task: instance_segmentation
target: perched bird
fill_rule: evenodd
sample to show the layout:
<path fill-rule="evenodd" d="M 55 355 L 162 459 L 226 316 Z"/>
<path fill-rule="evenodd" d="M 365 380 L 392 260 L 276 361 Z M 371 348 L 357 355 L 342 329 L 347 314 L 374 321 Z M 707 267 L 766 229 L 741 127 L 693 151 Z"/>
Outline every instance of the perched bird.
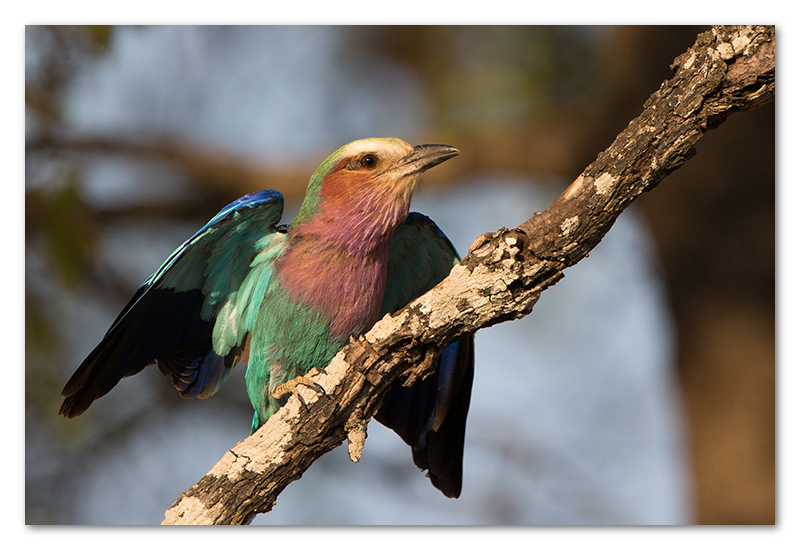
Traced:
<path fill-rule="evenodd" d="M 69 419 L 84 412 L 94 400 L 108 393 L 123 377 L 131 376 L 153 362 L 184 398 L 214 395 L 238 361 L 246 365 L 246 388 L 255 411 L 251 428 L 254 432 L 286 401 L 280 386 L 316 368 L 323 369 L 350 338 L 366 332 L 382 315 L 399 309 L 441 281 L 460 260 L 454 247 L 433 221 L 419 213 L 409 213 L 410 200 L 423 172 L 457 155 L 459 150 L 446 145 L 411 145 L 397 138 L 372 138 L 351 142 L 332 153 L 312 175 L 299 213 L 290 225 L 278 225 L 283 212 L 283 197 L 273 189 L 251 193 L 229 204 L 168 257 L 158 270 L 142 284 L 99 343 L 64 386 L 59 414 Z M 414 461 L 447 497 L 458 497 L 461 492 L 463 445 L 474 367 L 473 336 L 461 337 L 440 354 L 437 372 L 407 388 L 395 382 L 375 418 L 399 434 L 411 446 Z"/>

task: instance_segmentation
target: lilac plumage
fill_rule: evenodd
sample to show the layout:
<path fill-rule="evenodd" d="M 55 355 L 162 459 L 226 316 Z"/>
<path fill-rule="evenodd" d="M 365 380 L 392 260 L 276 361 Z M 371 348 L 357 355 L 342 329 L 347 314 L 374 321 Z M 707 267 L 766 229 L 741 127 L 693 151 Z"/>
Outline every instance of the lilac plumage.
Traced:
<path fill-rule="evenodd" d="M 279 390 L 282 385 L 314 368 L 324 368 L 350 337 L 365 333 L 383 314 L 397 310 L 441 281 L 459 260 L 451 243 L 429 218 L 409 211 L 411 198 L 423 172 L 459 153 L 447 145 L 412 146 L 397 138 L 373 138 L 351 142 L 331 154 L 312 175 L 299 215 L 289 226 L 279 226 L 284 200 L 277 191 L 257 191 L 230 203 L 173 253 L 138 290 L 101 341 L 65 385 L 60 413 L 67 418 L 83 413 L 93 401 L 110 391 L 122 378 L 136 373 L 153 362 L 184 397 L 209 397 L 216 392 L 236 363 L 246 364 L 246 386 L 254 411 L 252 430 L 258 429 L 286 400 Z M 397 432 L 412 447 L 415 464 L 428 471 L 432 482 L 447 496 L 457 497 L 461 490 L 463 444 L 471 389 L 474 357 L 472 336 L 463 337 L 441 353 L 438 372 L 409 388 L 393 387 L 376 418 Z"/>

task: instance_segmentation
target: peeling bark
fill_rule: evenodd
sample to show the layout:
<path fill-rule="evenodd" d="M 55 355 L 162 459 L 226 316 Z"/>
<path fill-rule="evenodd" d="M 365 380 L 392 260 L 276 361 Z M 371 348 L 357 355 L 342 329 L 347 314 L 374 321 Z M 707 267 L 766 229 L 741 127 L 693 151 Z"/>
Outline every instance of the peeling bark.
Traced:
<path fill-rule="evenodd" d="M 672 63 L 675 75 L 647 100 L 643 111 L 552 205 L 514 229 L 504 229 L 478 237 L 462 262 L 443 282 L 396 314 L 385 316 L 366 334 L 345 346 L 325 370 L 307 376 L 324 388 L 325 394 L 303 387 L 261 429 L 226 453 L 220 462 L 194 486 L 180 496 L 166 514 L 165 524 L 248 524 L 256 514 L 270 511 L 282 489 L 298 478 L 318 458 L 350 438 L 352 459 L 359 458 L 366 423 L 379 407 L 387 388 L 399 377 L 409 384 L 433 371 L 433 358 L 446 344 L 466 333 L 529 314 L 542 291 L 562 279 L 564 270 L 578 262 L 603 238 L 621 212 L 643 192 L 651 189 L 695 154 L 694 143 L 733 113 L 755 108 L 775 99 L 775 27 L 746 26 L 720 26 L 700 35 L 694 45 Z"/>

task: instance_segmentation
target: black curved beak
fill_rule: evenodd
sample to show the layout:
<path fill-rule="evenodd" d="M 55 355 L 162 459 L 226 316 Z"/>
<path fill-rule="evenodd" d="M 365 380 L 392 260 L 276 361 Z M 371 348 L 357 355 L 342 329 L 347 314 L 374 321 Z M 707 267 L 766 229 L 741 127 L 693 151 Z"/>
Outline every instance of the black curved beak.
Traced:
<path fill-rule="evenodd" d="M 406 173 L 423 172 L 459 154 L 459 150 L 452 146 L 440 144 L 425 144 L 415 146 L 410 154 L 402 158 L 398 163 L 398 168 L 403 168 Z"/>

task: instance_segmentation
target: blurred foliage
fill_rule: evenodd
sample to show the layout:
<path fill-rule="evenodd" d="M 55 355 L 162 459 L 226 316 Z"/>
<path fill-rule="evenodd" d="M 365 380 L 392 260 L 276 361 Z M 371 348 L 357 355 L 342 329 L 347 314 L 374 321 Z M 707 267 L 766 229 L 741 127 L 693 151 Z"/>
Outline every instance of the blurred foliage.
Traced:
<path fill-rule="evenodd" d="M 424 85 L 430 105 L 429 115 L 433 132 L 458 143 L 464 154 L 458 165 L 444 168 L 469 173 L 479 169 L 500 169 L 552 174 L 579 171 L 593 159 L 577 157 L 606 104 L 601 58 L 604 44 L 614 32 L 611 28 L 555 26 L 369 26 L 355 28 L 349 36 L 350 55 L 385 57 L 409 67 Z M 360 64 L 370 67 L 370 58 L 365 58 Z"/>
<path fill-rule="evenodd" d="M 94 223 L 93 208 L 85 202 L 82 191 L 82 160 L 60 152 L 49 151 L 41 154 L 26 154 L 26 189 L 25 217 L 26 262 L 25 307 L 25 350 L 26 362 L 25 397 L 27 414 L 46 418 L 59 408 L 60 391 L 64 381 L 60 363 L 68 346 L 61 331 L 66 320 L 50 298 L 53 293 L 77 291 L 88 283 L 97 252 L 98 234 Z M 25 79 L 26 137 L 47 135 L 64 129 L 63 106 L 74 78 L 108 52 L 112 42 L 113 26 L 26 26 Z M 75 431 L 76 427 L 55 424 L 48 420 L 45 425 Z M 38 426 L 25 423 L 28 430 Z"/>
<path fill-rule="evenodd" d="M 108 52 L 112 42 L 113 26 L 51 26 L 26 26 L 25 91 L 26 118 L 31 115 L 46 130 L 62 122 L 62 102 L 72 80 L 79 72 L 82 67 Z"/>
<path fill-rule="evenodd" d="M 81 281 L 96 252 L 97 244 L 97 234 L 93 222 L 92 209 L 82 199 L 80 187 L 80 173 L 71 169 L 68 173 L 55 176 L 58 182 L 28 193 L 26 199 L 26 237 L 42 236 L 47 244 L 48 250 L 47 257 L 55 276 L 69 289 L 74 289 Z"/>
<path fill-rule="evenodd" d="M 361 28 L 351 37 L 359 48 L 373 51 L 411 66 L 432 88 L 433 109 L 431 113 L 434 124 L 443 133 L 459 135 L 477 131 L 498 130 L 514 133 L 524 129 L 552 108 L 589 100 L 592 96 L 592 85 L 597 77 L 591 39 L 595 33 L 582 28 L 563 27 L 497 26 L 382 26 Z"/>
<path fill-rule="evenodd" d="M 637 203 L 648 218 L 658 244 L 680 337 L 680 364 L 692 434 L 693 464 L 697 480 L 698 520 L 705 523 L 774 523 L 774 225 L 775 177 L 774 106 L 734 117 L 700 141 L 697 157 Z M 704 29 L 696 27 L 430 26 L 348 26 L 344 42 L 354 77 L 369 78 L 373 64 L 389 60 L 406 68 L 421 85 L 430 102 L 431 138 L 457 144 L 463 153 L 457 166 L 444 165 L 439 172 L 452 174 L 496 170 L 558 175 L 569 181 L 596 157 L 640 110 L 645 100 L 670 74 L 669 65 Z M 86 201 L 81 187 L 85 166 L 109 151 L 79 151 L 58 147 L 30 148 L 26 155 L 26 404 L 55 424 L 65 342 L 60 328 L 70 321 L 47 300 L 55 292 L 116 292 L 120 287 L 113 271 L 101 269 L 97 241 L 118 219 Z M 25 73 L 26 137 L 29 143 L 69 130 L 63 107 L 75 79 L 113 50 L 116 28 L 111 26 L 27 26 L 26 30 Z M 132 214 L 149 220 L 194 215 L 201 224 L 222 202 L 221 191 L 188 202 L 183 198 Z M 205 185 L 230 192 L 230 183 L 206 169 Z M 185 156 L 175 155 L 174 167 L 192 173 Z M 217 166 L 219 174 L 230 173 L 230 163 Z M 197 155 L 211 160 L 203 149 Z"/>
<path fill-rule="evenodd" d="M 82 282 L 96 250 L 97 234 L 92 222 L 92 210 L 83 200 L 81 192 L 81 161 L 62 154 L 48 154 L 41 155 L 26 155 L 26 183 L 25 226 L 27 247 L 36 247 L 41 239 L 47 250 L 43 254 L 55 278 L 67 288 L 74 289 Z M 26 26 L 25 79 L 26 133 L 42 136 L 63 126 L 63 105 L 73 79 L 80 74 L 81 69 L 96 61 L 108 52 L 112 42 L 114 27 L 106 25 L 74 26 L 49 25 L 45 26 Z M 38 355 L 55 355 L 59 349 L 57 332 L 52 326 L 39 285 L 26 284 L 26 351 Z"/>
<path fill-rule="evenodd" d="M 46 314 L 45 304 L 39 295 L 32 293 L 26 293 L 25 300 L 25 306 L 26 310 L 25 323 L 26 353 L 28 360 L 55 355 L 62 345 L 60 334 L 49 321 L 50 316 Z"/>

